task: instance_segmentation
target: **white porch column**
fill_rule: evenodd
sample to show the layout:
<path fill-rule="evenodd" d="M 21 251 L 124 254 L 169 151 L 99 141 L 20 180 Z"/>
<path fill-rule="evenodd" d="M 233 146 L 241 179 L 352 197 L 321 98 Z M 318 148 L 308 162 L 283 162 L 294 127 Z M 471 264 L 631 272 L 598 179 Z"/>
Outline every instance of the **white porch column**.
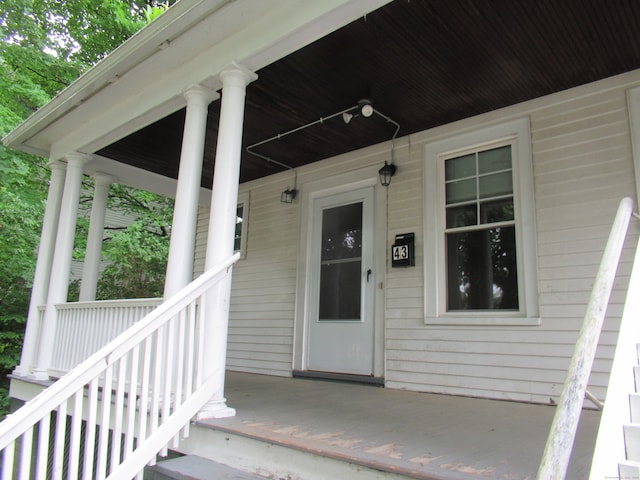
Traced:
<path fill-rule="evenodd" d="M 218 94 L 199 86 L 193 86 L 184 93 L 187 102 L 178 178 L 174 208 L 164 290 L 164 298 L 168 298 L 192 281 L 194 254 L 197 216 L 208 110 L 208 106 Z"/>
<path fill-rule="evenodd" d="M 57 316 L 55 308 L 56 304 L 66 302 L 69 280 L 73 245 L 84 164 L 92 157 L 76 152 L 66 154 L 67 168 L 61 204 L 61 214 L 59 219 L 47 296 L 46 305 L 41 328 L 40 338 L 44 340 L 40 342 L 36 368 L 33 373 L 34 378 L 40 380 L 48 380 L 48 368 L 51 362 L 55 337 Z"/>
<path fill-rule="evenodd" d="M 100 262 L 108 195 L 110 185 L 115 181 L 115 178 L 109 175 L 97 172 L 93 175 L 94 183 L 94 193 L 84 262 L 79 297 L 79 301 L 91 301 L 95 300 L 100 267 Z"/>
<path fill-rule="evenodd" d="M 247 84 L 257 79 L 257 75 L 238 65 L 234 64 L 219 74 L 223 84 L 218 139 L 215 162 L 210 219 L 206 252 L 205 270 L 210 269 L 233 254 L 237 199 L 239 180 L 245 98 Z M 198 418 L 221 418 L 235 415 L 235 410 L 227 406 L 224 393 L 229 305 L 231 279 L 220 283 L 207 297 L 206 328 L 206 348 L 204 358 L 204 379 L 215 378 L 216 389 L 212 398 L 198 414 Z"/>
<path fill-rule="evenodd" d="M 40 241 L 26 325 L 20 363 L 13 371 L 14 375 L 27 376 L 35 362 L 36 353 L 40 327 L 40 313 L 38 307 L 45 304 L 49 284 L 56 234 L 64 183 L 65 165 L 59 162 L 51 162 L 49 166 L 51 174 L 43 221 Z"/>

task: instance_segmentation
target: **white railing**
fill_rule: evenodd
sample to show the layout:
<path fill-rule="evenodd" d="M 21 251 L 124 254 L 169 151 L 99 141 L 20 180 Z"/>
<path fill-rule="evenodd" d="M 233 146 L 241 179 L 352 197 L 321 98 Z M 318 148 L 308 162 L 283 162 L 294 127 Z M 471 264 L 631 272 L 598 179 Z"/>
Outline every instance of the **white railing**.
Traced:
<path fill-rule="evenodd" d="M 207 307 L 205 299 L 208 291 L 226 276 L 240 255 L 236 254 L 218 267 L 208 271 L 19 409 L 0 424 L 1 479 L 109 479 L 142 478 L 143 466 L 154 460 L 156 453 L 165 453 L 169 442 L 177 443 L 180 430 L 187 437 L 190 420 L 212 396 L 216 386 L 213 379 L 203 378 L 204 330 Z"/>
<path fill-rule="evenodd" d="M 610 479 L 619 478 L 619 462 L 625 458 L 625 445 L 622 426 L 631 422 L 629 394 L 640 389 L 640 385 L 636 386 L 632 367 L 638 364 L 638 344 L 640 337 L 640 243 L 636 249 L 625 303 L 606 395 L 591 466 L 590 480 Z"/>
<path fill-rule="evenodd" d="M 539 469 L 537 480 L 564 479 L 566 474 L 589 379 L 605 315 L 629 224 L 633 211 L 633 201 L 629 198 L 624 198 L 620 203 L 594 283 L 581 330 L 577 340 L 564 385 L 556 410 Z"/>
<path fill-rule="evenodd" d="M 161 298 L 152 299 L 137 299 L 102 301 L 80 302 L 56 305 L 57 315 L 57 322 L 52 361 L 49 371 L 50 376 L 58 377 L 66 373 L 143 318 L 163 302 Z"/>

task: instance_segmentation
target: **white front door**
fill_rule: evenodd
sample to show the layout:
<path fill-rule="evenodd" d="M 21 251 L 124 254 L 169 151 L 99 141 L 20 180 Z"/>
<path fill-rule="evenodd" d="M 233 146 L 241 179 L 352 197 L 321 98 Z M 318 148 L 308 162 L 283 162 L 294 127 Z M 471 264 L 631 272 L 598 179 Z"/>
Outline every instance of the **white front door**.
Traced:
<path fill-rule="evenodd" d="M 373 315 L 375 275 L 374 269 L 373 186 L 315 199 L 313 209 L 310 299 L 308 317 L 307 369 L 311 371 L 364 375 L 373 375 L 373 348 L 374 334 Z"/>

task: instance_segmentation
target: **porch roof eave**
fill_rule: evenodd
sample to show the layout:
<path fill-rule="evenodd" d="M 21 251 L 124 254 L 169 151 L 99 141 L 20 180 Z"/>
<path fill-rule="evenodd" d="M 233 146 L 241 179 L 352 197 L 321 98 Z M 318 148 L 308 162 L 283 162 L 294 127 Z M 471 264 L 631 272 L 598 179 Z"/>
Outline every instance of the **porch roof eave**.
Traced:
<path fill-rule="evenodd" d="M 185 102 L 181 94 L 192 84 L 199 83 L 213 90 L 221 88 L 216 74 L 234 60 L 255 71 L 371 11 L 385 4 L 391 0 L 331 0 L 294 6 L 292 0 L 280 0 L 268 4 L 254 0 L 179 0 L 175 5 L 86 72 L 1 140 L 8 147 L 56 160 L 69 151 L 93 152 L 183 107 Z M 184 50 L 168 48 L 164 46 L 183 45 L 204 36 L 217 38 L 203 52 L 196 48 L 191 59 L 184 59 Z M 168 59 L 175 62 L 170 81 L 157 75 Z M 124 93 L 134 101 L 106 102 L 106 98 L 117 98 Z M 266 10 L 270 17 L 277 17 L 279 25 L 265 23 Z M 245 32 L 258 32 L 251 36 Z M 193 65 L 200 65 L 195 72 Z"/>
<path fill-rule="evenodd" d="M 50 150 L 38 142 L 28 143 L 38 134 L 99 91 L 107 87 L 112 80 L 123 75 L 137 65 L 151 56 L 162 42 L 179 35 L 199 20 L 198 15 L 209 14 L 219 8 L 227 0 L 217 0 L 209 2 L 201 0 L 180 0 L 162 15 L 139 31 L 94 66 L 85 72 L 72 83 L 61 91 L 51 100 L 36 111 L 1 140 L 7 147 L 47 157 Z"/>

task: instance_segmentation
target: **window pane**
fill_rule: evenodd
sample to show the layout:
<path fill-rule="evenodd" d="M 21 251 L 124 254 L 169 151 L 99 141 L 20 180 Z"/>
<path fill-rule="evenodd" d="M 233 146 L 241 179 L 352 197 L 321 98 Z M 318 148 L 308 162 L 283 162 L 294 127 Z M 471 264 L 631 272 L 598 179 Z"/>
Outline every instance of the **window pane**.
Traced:
<path fill-rule="evenodd" d="M 323 210 L 322 227 L 322 244 L 321 259 L 322 261 L 357 257 L 361 257 L 362 239 L 362 202 L 352 204 Z"/>
<path fill-rule="evenodd" d="M 242 204 L 237 206 L 236 219 L 235 229 L 234 246 L 234 251 L 239 251 L 241 248 L 241 240 L 243 220 L 243 211 L 244 209 Z"/>
<path fill-rule="evenodd" d="M 476 205 L 474 202 L 473 204 L 455 207 L 446 208 L 447 216 L 446 228 L 455 228 L 473 225 L 477 225 L 477 210 Z"/>
<path fill-rule="evenodd" d="M 485 198 L 503 195 L 511 194 L 513 191 L 512 176 L 511 171 L 479 177 L 480 198 Z"/>
<path fill-rule="evenodd" d="M 516 258 L 515 226 L 475 231 L 450 233 L 446 235 L 447 253 L 447 301 L 448 311 L 471 310 L 515 310 L 519 309 Z"/>
<path fill-rule="evenodd" d="M 476 174 L 476 157 L 474 153 L 470 155 L 468 155 L 447 160 L 445 163 L 445 179 L 448 181 L 477 175 Z"/>
<path fill-rule="evenodd" d="M 484 151 L 478 153 L 479 173 L 481 174 L 511 169 L 511 145 L 506 146 Z"/>
<path fill-rule="evenodd" d="M 506 199 L 503 199 L 481 203 L 480 207 L 481 223 L 483 224 L 508 221 L 514 220 L 514 211 L 513 198 Z"/>
<path fill-rule="evenodd" d="M 476 181 L 474 177 L 473 179 L 457 181 L 446 184 L 446 203 L 449 204 L 457 203 L 477 199 L 476 190 Z"/>
<path fill-rule="evenodd" d="M 361 261 L 355 261 L 323 264 L 321 267 L 319 309 L 319 321 L 349 321 L 360 320 L 361 290 Z"/>

